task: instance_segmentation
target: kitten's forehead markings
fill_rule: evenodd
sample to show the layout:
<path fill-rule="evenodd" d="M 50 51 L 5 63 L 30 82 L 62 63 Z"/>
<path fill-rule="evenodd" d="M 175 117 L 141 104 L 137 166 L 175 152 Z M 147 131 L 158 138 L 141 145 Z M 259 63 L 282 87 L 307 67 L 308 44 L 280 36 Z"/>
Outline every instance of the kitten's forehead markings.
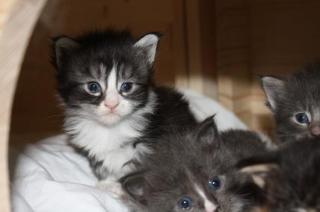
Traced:
<path fill-rule="evenodd" d="M 106 66 L 102 63 L 100 63 L 99 70 L 99 79 L 100 83 L 102 86 L 103 90 L 107 89 L 106 88 L 105 82 L 106 74 Z"/>
<path fill-rule="evenodd" d="M 110 91 L 116 91 L 117 89 L 117 70 L 116 72 L 117 67 L 115 63 L 110 71 L 107 82 L 107 90 Z"/>
<path fill-rule="evenodd" d="M 104 80 L 106 77 L 106 68 L 105 64 L 101 63 L 100 64 L 99 69 L 99 73 L 100 75 L 99 76 L 100 80 Z"/>
<path fill-rule="evenodd" d="M 196 192 L 197 192 L 204 202 L 205 211 L 208 212 L 213 212 L 217 209 L 217 205 L 211 202 L 205 194 L 205 192 L 196 184 L 194 184 L 194 188 Z"/>
<path fill-rule="evenodd" d="M 125 72 L 124 69 L 124 65 L 122 64 L 121 63 L 118 67 L 119 75 L 123 77 L 124 77 Z"/>
<path fill-rule="evenodd" d="M 114 62 L 114 64 L 109 74 L 107 82 L 106 100 L 106 101 L 111 103 L 112 102 L 118 101 L 117 81 L 117 72 L 116 70 L 117 66 Z"/>

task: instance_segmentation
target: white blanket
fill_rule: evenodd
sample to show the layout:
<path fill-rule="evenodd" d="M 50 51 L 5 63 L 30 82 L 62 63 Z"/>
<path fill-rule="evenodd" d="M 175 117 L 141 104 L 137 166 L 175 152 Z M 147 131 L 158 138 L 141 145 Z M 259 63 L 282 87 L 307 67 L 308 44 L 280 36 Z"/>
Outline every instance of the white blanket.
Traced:
<path fill-rule="evenodd" d="M 12 193 L 11 191 L 12 207 L 14 212 L 117 212 L 125 212 L 129 210 L 116 199 L 111 196 L 108 192 L 98 189 L 95 185 L 97 181 L 90 168 L 87 160 L 76 152 L 69 146 L 65 135 L 59 135 L 41 141 L 33 145 L 29 145 L 24 152 L 19 155 L 12 183 Z M 232 113 L 224 108 L 215 101 L 191 91 L 185 91 L 186 98 L 190 101 L 190 107 L 194 113 L 198 120 L 202 120 L 208 116 L 214 114 L 219 130 L 224 130 L 230 128 L 239 128 L 243 129 L 247 127 Z"/>

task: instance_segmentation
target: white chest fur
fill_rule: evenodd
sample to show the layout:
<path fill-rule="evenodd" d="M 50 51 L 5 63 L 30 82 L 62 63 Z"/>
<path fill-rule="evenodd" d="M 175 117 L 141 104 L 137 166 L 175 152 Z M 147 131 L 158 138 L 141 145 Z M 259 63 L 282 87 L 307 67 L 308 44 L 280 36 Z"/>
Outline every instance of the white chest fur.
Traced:
<path fill-rule="evenodd" d="M 139 160 L 139 155 L 149 152 L 148 148 L 143 145 L 139 145 L 135 148 L 131 145 L 127 144 L 142 135 L 140 130 L 146 125 L 146 121 L 139 120 L 139 124 L 133 119 L 125 120 L 114 126 L 105 126 L 95 121 L 89 119 L 85 119 L 77 116 L 67 117 L 65 123 L 66 132 L 72 135 L 71 143 L 88 151 L 89 155 L 99 161 L 103 162 L 102 166 L 106 168 L 110 174 L 117 178 L 131 171 L 129 166 L 123 166 L 129 161 L 133 159 Z M 136 127 L 139 126 L 139 129 Z"/>

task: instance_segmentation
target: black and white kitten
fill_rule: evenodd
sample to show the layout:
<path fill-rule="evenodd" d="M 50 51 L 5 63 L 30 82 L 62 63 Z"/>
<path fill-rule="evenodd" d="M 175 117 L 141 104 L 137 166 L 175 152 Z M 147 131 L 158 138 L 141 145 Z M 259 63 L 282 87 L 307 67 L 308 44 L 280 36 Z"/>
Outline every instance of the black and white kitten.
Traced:
<path fill-rule="evenodd" d="M 297 140 L 303 138 L 320 137 L 320 64 L 307 65 L 303 70 L 285 78 L 281 78 L 270 76 L 266 76 L 262 77 L 262 86 L 266 95 L 269 108 L 270 108 L 274 115 L 276 122 L 276 131 L 277 137 L 280 142 L 285 142 Z"/>
<path fill-rule="evenodd" d="M 70 137 L 70 142 L 87 154 L 95 173 L 105 186 L 111 185 L 121 177 L 133 171 L 136 163 L 141 162 L 141 156 L 151 152 L 149 145 L 157 138 L 168 134 L 172 131 L 179 131 L 195 124 L 195 119 L 189 110 L 188 103 L 184 100 L 183 95 L 171 89 L 155 86 L 153 80 L 153 67 L 159 36 L 153 33 L 146 34 L 136 41 L 128 31 L 117 31 L 107 30 L 98 32 L 89 33 L 74 39 L 64 36 L 54 39 L 54 64 L 57 69 L 58 90 L 65 106 L 65 122 L 64 127 L 66 132 Z"/>
<path fill-rule="evenodd" d="M 177 132 L 168 139 L 155 146 L 156 150 L 154 154 L 150 155 L 145 164 L 144 169 L 139 172 L 127 176 L 122 179 L 122 185 L 132 199 L 131 203 L 128 199 L 133 211 L 164 212 L 180 212 L 184 211 L 197 212 L 243 212 L 253 209 L 258 198 L 254 189 L 259 190 L 250 176 L 229 174 L 230 171 L 239 160 L 253 155 L 267 151 L 265 145 L 261 140 L 259 135 L 252 132 L 240 130 L 233 130 L 221 133 L 218 133 L 212 116 L 201 123 L 188 133 L 181 133 Z"/>
<path fill-rule="evenodd" d="M 237 166 L 241 173 L 245 173 L 251 175 L 257 186 L 256 192 L 261 188 L 260 195 L 261 197 L 260 208 L 264 208 L 266 211 L 279 212 L 313 212 L 320 211 L 320 145 L 319 138 L 305 138 L 298 141 L 285 144 L 278 150 L 258 156 L 258 155 L 240 161 Z"/>

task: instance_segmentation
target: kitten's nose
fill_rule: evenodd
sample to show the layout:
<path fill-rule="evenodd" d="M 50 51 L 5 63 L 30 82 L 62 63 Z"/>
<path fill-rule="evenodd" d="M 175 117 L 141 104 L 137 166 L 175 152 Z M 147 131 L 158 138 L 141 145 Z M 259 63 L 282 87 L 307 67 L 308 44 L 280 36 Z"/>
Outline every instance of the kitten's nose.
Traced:
<path fill-rule="evenodd" d="M 217 210 L 217 208 L 206 208 L 206 212 L 216 212 Z"/>
<path fill-rule="evenodd" d="M 111 111 L 115 109 L 119 104 L 119 101 L 115 100 L 116 101 L 106 101 L 104 102 L 105 106 L 109 108 Z"/>
<path fill-rule="evenodd" d="M 213 212 L 217 211 L 217 207 L 218 209 L 217 205 L 213 204 L 212 202 L 206 201 L 205 204 L 205 211 L 208 212 Z"/>
<path fill-rule="evenodd" d="M 320 136 L 320 126 L 312 126 L 311 129 L 311 134 L 314 136 Z"/>

